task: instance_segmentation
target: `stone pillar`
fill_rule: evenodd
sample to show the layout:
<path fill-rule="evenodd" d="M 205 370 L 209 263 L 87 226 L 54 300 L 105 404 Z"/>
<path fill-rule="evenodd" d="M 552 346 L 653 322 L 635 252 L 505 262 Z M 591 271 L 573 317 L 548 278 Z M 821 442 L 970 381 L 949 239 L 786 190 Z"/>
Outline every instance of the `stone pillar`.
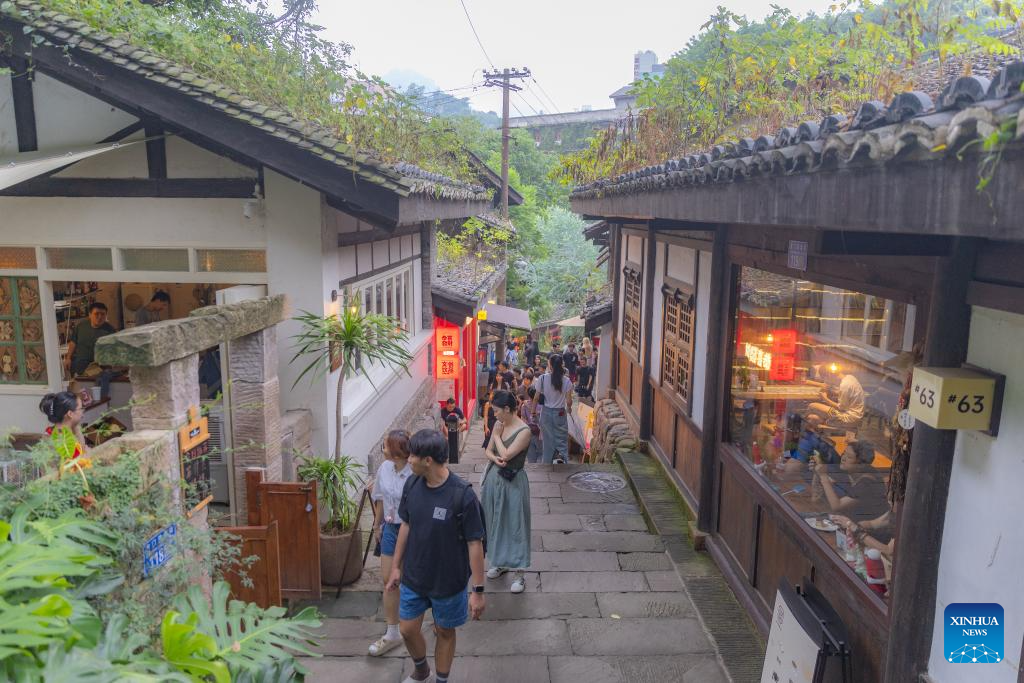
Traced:
<path fill-rule="evenodd" d="M 154 367 L 132 366 L 130 372 L 133 393 L 131 410 L 133 430 L 176 430 L 187 422 L 187 412 L 191 406 L 199 407 L 198 354 L 193 354 Z"/>
<path fill-rule="evenodd" d="M 231 379 L 230 394 L 236 512 L 236 519 L 245 519 L 247 514 L 246 499 L 245 470 L 252 467 L 264 468 L 266 481 L 278 481 L 282 480 L 280 389 L 277 368 L 278 355 L 276 328 L 271 327 L 236 338 L 229 343 L 228 364 Z"/>

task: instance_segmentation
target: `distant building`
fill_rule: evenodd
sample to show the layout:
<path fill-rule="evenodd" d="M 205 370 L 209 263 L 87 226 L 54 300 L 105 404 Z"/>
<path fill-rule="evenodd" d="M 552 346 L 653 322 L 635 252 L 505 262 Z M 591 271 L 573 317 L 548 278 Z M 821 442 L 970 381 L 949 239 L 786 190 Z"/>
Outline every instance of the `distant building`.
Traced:
<path fill-rule="evenodd" d="M 615 104 L 613 108 L 595 110 L 588 106 L 581 107 L 580 111 L 517 117 L 510 118 L 510 127 L 515 128 L 526 128 L 532 133 L 537 147 L 548 150 L 571 151 L 583 148 L 594 133 L 623 118 L 632 110 L 636 110 L 636 97 L 632 84 L 647 75 L 659 77 L 664 73 L 665 65 L 658 63 L 656 54 L 652 50 L 638 51 L 634 57 L 633 80 L 609 95 Z"/>

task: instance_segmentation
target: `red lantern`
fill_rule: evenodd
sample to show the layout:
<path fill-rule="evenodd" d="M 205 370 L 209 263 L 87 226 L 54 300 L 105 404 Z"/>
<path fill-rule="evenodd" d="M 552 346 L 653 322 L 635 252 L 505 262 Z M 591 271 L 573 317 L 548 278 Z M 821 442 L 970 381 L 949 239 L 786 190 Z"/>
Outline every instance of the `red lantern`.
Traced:
<path fill-rule="evenodd" d="M 777 329 L 771 331 L 772 352 L 773 356 L 780 355 L 795 355 L 796 351 L 797 331 L 794 329 Z"/>
<path fill-rule="evenodd" d="M 792 381 L 795 376 L 795 358 L 791 355 L 782 355 L 772 353 L 771 362 L 769 373 L 769 380 L 786 381 Z"/>

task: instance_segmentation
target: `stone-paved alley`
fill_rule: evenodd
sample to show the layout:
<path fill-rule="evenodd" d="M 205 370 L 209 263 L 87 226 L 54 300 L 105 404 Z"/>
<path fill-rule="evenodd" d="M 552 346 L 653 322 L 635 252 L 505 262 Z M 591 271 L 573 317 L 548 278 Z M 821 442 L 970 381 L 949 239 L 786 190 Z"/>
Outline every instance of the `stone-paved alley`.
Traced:
<path fill-rule="evenodd" d="M 592 470 L 623 474 L 618 465 L 529 465 L 532 502 L 532 564 L 525 594 L 509 594 L 510 574 L 488 584 L 487 607 L 483 619 L 458 630 L 457 655 L 450 680 L 462 682 L 598 683 L 643 682 L 716 683 L 730 681 L 659 536 L 650 533 L 630 487 L 606 493 L 583 491 L 566 482 L 573 473 Z M 313 682 L 366 681 L 397 683 L 411 672 L 411 664 L 403 646 L 380 658 L 366 656 L 367 646 L 383 633 L 379 564 L 371 554 L 362 578 L 334 601 L 332 588 L 318 607 L 328 616 L 322 629 L 321 658 L 303 660 Z M 473 425 L 460 463 L 452 470 L 470 479 L 478 489 L 485 461 L 481 447 L 482 431 L 479 421 Z M 434 644 L 428 615 L 424 626 L 430 654 Z"/>

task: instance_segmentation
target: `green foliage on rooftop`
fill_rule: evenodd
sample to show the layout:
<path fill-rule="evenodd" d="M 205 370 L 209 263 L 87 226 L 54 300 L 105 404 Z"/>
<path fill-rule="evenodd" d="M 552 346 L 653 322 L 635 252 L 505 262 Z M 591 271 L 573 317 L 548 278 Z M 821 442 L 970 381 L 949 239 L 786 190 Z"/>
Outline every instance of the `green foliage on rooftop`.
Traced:
<path fill-rule="evenodd" d="M 565 157 L 556 175 L 564 183 L 585 183 L 691 153 L 703 151 L 726 140 L 774 133 L 782 127 L 854 110 L 862 101 L 879 100 L 886 103 L 895 95 L 926 82 L 943 82 L 948 74 L 947 60 L 970 53 L 996 56 L 1019 55 L 1024 44 L 1024 3 L 1020 0 L 888 0 L 881 2 L 845 0 L 832 5 L 827 13 L 800 18 L 778 5 L 763 21 L 752 21 L 721 6 L 695 38 L 671 58 L 661 79 L 647 77 L 636 84 L 640 110 L 592 138 L 589 148 Z M 971 60 L 964 60 L 963 70 L 969 70 Z"/>
<path fill-rule="evenodd" d="M 378 78 L 365 75 L 350 65 L 351 45 L 323 40 L 320 27 L 308 21 L 317 4 L 312 0 L 286 0 L 284 14 L 274 17 L 263 0 L 38 0 L 43 9 L 55 11 L 88 24 L 195 72 L 199 76 L 224 85 L 255 101 L 327 129 L 343 141 L 383 162 L 405 161 L 452 177 L 469 178 L 459 139 L 446 119 L 432 118 Z M 0 0 L 0 14 L 17 15 L 22 12 L 17 1 Z"/>

